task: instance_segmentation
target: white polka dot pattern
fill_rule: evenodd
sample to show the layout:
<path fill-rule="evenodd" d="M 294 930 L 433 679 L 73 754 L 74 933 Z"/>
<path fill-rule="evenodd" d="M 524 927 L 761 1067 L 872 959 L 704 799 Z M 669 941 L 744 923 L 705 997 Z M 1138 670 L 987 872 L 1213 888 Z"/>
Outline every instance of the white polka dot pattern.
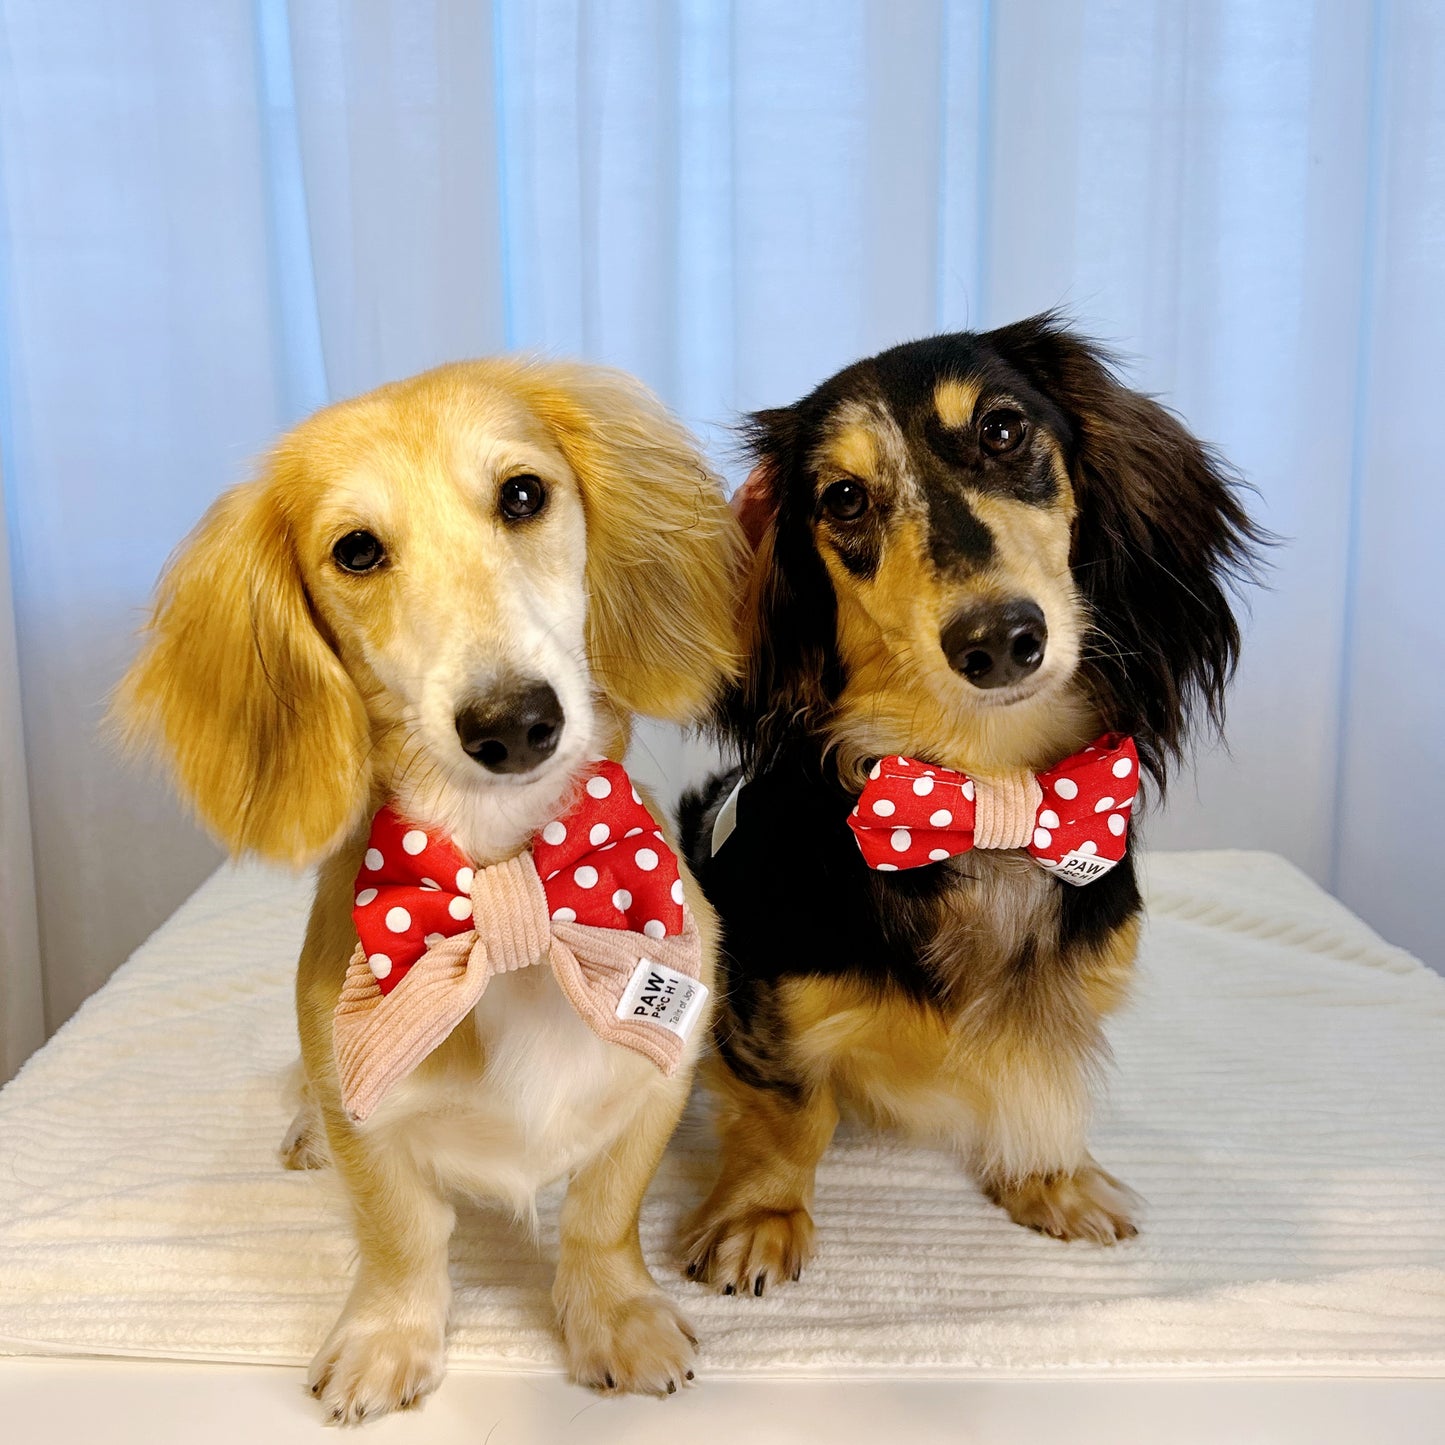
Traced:
<path fill-rule="evenodd" d="M 1132 738 L 1110 733 L 1036 777 L 1042 794 L 1027 850 L 1039 864 L 1072 884 L 1092 881 L 1123 858 L 1127 845 L 1128 817 L 1138 791 L 1138 755 Z M 878 760 L 848 821 L 868 865 L 879 871 L 897 871 L 939 862 L 973 848 L 977 785 L 967 774 L 892 755 Z"/>
<path fill-rule="evenodd" d="M 553 922 L 635 931 L 656 940 L 683 933 L 683 895 L 677 860 L 619 764 L 604 759 L 596 763 L 577 804 L 566 816 L 550 821 L 534 841 L 532 855 Z M 427 948 L 474 925 L 471 894 L 475 878 L 474 866 L 444 837 L 432 836 L 387 806 L 376 815 L 357 886 L 353 916 L 366 957 L 383 995 L 392 991 Z M 617 841 L 648 836 L 645 846 Z"/>

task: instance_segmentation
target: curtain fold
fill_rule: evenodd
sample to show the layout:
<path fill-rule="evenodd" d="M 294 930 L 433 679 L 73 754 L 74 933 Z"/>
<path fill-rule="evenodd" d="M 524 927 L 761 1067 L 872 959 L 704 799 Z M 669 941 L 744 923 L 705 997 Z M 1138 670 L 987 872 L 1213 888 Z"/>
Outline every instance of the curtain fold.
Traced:
<path fill-rule="evenodd" d="M 149 0 L 0 0 L 0 436 L 11 529 L 8 589 L 20 675 L 34 888 L 24 878 L 14 779 L 6 773 L 4 897 L 36 896 L 50 1027 L 54 1028 L 218 857 L 155 786 L 118 763 L 95 734 L 105 694 L 129 656 L 141 606 L 166 554 L 222 488 L 244 477 L 273 435 L 317 405 L 438 362 L 511 346 L 577 354 L 633 369 L 685 415 L 732 478 L 741 471 L 730 428 L 742 411 L 790 401 L 854 357 L 939 328 L 990 326 L 1057 304 L 1123 353 L 1128 372 L 1222 449 L 1258 489 L 1260 519 L 1287 539 L 1253 611 L 1226 751 L 1210 748 L 1148 827 L 1153 845 L 1271 847 L 1333 886 L 1383 932 L 1445 965 L 1430 910 L 1434 863 L 1419 841 L 1445 801 L 1439 749 L 1441 629 L 1429 586 L 1445 488 L 1421 430 L 1433 410 L 1434 338 L 1445 326 L 1441 13 L 1426 0 L 1183 0 L 805 0 L 784 7 L 761 0 Z M 705 757 L 662 728 L 644 732 L 641 771 L 670 785 Z M 97 905 L 75 906 L 74 876 Z"/>
<path fill-rule="evenodd" d="M 1439 339 L 1445 318 L 1445 9 L 1426 0 L 1382 6 L 1370 49 L 1372 103 L 1364 139 L 1370 156 L 1356 374 L 1348 403 L 1353 425 L 1348 557 L 1341 586 L 1345 603 L 1337 821 L 1329 884 L 1338 895 L 1393 937 L 1445 970 L 1433 833 L 1445 811 L 1445 670 L 1439 663 L 1445 636 L 1438 599 L 1441 542 L 1445 537 L 1445 469 L 1435 452 L 1431 421 L 1440 411 Z"/>
<path fill-rule="evenodd" d="M 20 700 L 19 665 L 12 601 L 3 466 L 0 466 L 0 1084 L 8 1080 L 45 1037 L 44 997 L 31 839 L 31 823 Z"/>

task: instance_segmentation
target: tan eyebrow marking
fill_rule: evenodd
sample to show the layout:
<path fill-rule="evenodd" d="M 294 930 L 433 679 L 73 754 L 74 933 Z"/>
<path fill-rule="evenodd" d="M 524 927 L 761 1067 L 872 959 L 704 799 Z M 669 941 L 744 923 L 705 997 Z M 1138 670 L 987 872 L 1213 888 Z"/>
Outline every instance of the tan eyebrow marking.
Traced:
<path fill-rule="evenodd" d="M 876 476 L 878 462 L 878 443 L 868 426 L 856 422 L 843 427 L 824 446 L 824 457 L 840 472 L 862 478 Z"/>
<path fill-rule="evenodd" d="M 944 379 L 937 384 L 934 394 L 934 407 L 941 422 L 948 430 L 964 427 L 971 419 L 979 396 L 979 388 L 975 384 L 954 379 Z"/>

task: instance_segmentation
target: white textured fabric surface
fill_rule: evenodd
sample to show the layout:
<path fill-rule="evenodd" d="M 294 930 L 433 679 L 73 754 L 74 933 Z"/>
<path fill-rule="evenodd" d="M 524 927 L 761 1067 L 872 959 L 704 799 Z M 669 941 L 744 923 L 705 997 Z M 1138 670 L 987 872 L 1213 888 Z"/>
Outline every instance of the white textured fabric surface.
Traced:
<path fill-rule="evenodd" d="M 678 1279 L 668 1249 L 679 1213 L 699 1197 L 709 1169 L 709 1134 L 699 1118 L 674 1143 L 643 1217 L 653 1270 L 699 1324 L 708 1371 L 979 1374 L 1073 1372 L 1445 1374 L 1445 982 L 1386 944 L 1279 858 L 1249 853 L 1156 854 L 1147 863 L 1151 912 L 1135 1003 L 1113 1026 L 1118 1068 L 1095 1138 L 1097 1156 L 1147 1197 L 1141 1238 L 1111 1250 L 1057 1243 L 1021 1230 L 984 1202 L 945 1154 L 845 1129 L 819 1170 L 819 1255 L 803 1281 L 759 1300 L 716 1297 Z M 288 1117 L 281 1082 L 295 1050 L 289 993 L 309 885 L 250 870 L 225 870 L 206 884 L 0 1095 L 0 1348 L 21 1353 L 75 1352 L 301 1363 L 322 1339 L 343 1299 L 351 1252 L 330 1173 L 286 1174 L 274 1159 Z M 488 1212 L 465 1212 L 456 1238 L 453 1364 L 551 1368 L 559 1362 L 548 1299 L 556 1197 L 547 1198 L 539 1244 Z"/>

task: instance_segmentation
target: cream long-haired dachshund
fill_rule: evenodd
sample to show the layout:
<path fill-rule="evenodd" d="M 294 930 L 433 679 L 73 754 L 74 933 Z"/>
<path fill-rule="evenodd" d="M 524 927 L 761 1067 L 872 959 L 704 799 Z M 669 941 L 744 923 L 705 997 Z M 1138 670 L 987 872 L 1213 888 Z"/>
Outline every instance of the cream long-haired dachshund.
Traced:
<path fill-rule="evenodd" d="M 452 365 L 321 411 L 279 442 L 260 478 L 221 497 L 162 578 L 142 649 L 115 702 L 128 740 L 161 753 L 202 820 L 235 853 L 321 868 L 296 986 L 309 1115 L 325 1129 L 323 1146 L 302 1114 L 289 1139 L 295 1157 L 330 1153 L 352 1203 L 360 1263 L 348 1303 L 310 1369 L 310 1387 L 338 1423 L 411 1405 L 441 1381 L 450 1291 L 447 1257 L 457 1195 L 491 1197 L 526 1215 L 537 1188 L 568 1176 L 554 1293 L 572 1375 L 595 1388 L 667 1394 L 691 1377 L 696 1338 L 646 1269 L 637 1236 L 640 1203 L 684 1104 L 705 1025 L 691 1029 L 672 1073 L 591 1029 L 545 965 L 496 975 L 467 1019 L 359 1124 L 340 1099 L 332 1020 L 359 940 L 353 914 L 373 814 L 388 801 L 401 817 L 445 834 L 480 869 L 524 854 L 537 833 L 575 801 L 600 758 L 622 758 L 632 713 L 686 721 L 705 709 L 736 666 L 734 607 L 743 544 L 717 484 L 685 432 L 647 391 L 621 374 L 583 365 L 497 360 Z M 702 939 L 701 982 L 711 986 L 716 919 L 684 869 L 679 892 Z"/>

